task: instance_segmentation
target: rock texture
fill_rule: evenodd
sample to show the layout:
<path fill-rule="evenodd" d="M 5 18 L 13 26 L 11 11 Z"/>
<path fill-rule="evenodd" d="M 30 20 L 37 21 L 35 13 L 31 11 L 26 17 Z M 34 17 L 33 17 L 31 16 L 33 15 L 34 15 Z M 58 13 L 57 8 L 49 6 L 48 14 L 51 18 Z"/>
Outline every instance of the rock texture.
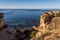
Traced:
<path fill-rule="evenodd" d="M 0 13 L 0 29 L 5 25 L 4 20 L 4 13 Z"/>
<path fill-rule="evenodd" d="M 35 36 L 30 39 L 31 40 L 60 40 L 60 11 L 51 11 L 53 12 L 48 12 L 43 14 L 42 16 L 41 14 L 40 23 L 40 24 L 37 28 L 33 26 L 34 29 L 38 31 Z"/>

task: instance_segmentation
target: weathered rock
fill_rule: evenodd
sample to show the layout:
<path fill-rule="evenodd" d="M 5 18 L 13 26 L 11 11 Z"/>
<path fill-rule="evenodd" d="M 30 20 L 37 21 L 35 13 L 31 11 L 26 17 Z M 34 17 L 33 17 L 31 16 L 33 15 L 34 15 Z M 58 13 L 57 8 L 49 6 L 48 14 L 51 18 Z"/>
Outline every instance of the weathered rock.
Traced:
<path fill-rule="evenodd" d="M 23 33 L 24 40 L 29 40 L 30 38 L 30 34 L 32 30 L 25 30 Z"/>
<path fill-rule="evenodd" d="M 51 11 L 53 12 L 48 12 L 43 14 L 40 18 L 40 25 L 36 28 L 34 25 L 33 28 L 38 31 L 36 34 L 37 35 L 30 40 L 36 39 L 39 40 L 60 40 L 60 12 L 58 11 Z"/>
<path fill-rule="evenodd" d="M 0 13 L 0 29 L 5 25 L 4 20 L 4 13 Z"/>
<path fill-rule="evenodd" d="M 15 35 L 16 40 L 23 40 L 22 32 L 18 29 L 17 28 Z"/>

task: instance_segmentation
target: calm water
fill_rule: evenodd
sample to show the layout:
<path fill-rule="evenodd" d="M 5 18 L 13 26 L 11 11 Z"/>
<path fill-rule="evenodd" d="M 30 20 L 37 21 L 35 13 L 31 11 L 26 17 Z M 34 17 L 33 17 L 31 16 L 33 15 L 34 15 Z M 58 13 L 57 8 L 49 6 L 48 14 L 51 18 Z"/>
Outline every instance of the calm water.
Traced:
<path fill-rule="evenodd" d="M 38 25 L 39 24 L 40 16 L 41 16 L 43 12 L 47 12 L 51 10 L 41 10 L 33 9 L 35 10 L 31 9 L 0 9 L 0 12 L 3 12 L 4 14 L 4 18 L 5 22 L 8 26 L 12 28 L 13 27 L 32 27 L 34 25 Z"/>

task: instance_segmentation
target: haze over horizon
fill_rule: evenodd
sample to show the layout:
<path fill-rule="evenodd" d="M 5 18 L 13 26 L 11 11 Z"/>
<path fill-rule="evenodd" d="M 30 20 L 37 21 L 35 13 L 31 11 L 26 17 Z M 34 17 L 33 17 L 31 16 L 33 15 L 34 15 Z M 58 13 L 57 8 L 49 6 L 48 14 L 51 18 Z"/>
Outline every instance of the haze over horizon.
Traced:
<path fill-rule="evenodd" d="M 58 4 L 60 4 L 60 0 L 0 0 L 0 9 L 60 9 L 60 5 Z"/>

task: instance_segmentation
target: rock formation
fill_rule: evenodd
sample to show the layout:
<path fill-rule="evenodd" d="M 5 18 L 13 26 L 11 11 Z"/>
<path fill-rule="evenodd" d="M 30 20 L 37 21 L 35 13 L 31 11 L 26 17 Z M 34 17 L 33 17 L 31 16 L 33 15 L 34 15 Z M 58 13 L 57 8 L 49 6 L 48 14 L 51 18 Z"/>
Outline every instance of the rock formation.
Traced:
<path fill-rule="evenodd" d="M 0 33 L 0 40 L 60 40 L 60 11 L 51 11 L 53 12 L 49 12 L 42 14 L 44 15 L 41 15 L 40 19 L 40 23 L 38 27 L 33 26 L 32 30 L 26 30 L 23 32 L 21 32 L 21 30 L 16 28 L 14 29 L 10 29 L 6 28 L 1 30 Z M 5 25 L 4 22 L 4 14 L 2 13 L 0 13 L 0 28 L 1 28 Z M 23 29 L 22 28 L 22 30 L 23 30 Z"/>
<path fill-rule="evenodd" d="M 0 28 L 1 28 L 5 25 L 4 20 L 4 13 L 0 13 Z"/>
<path fill-rule="evenodd" d="M 36 28 L 34 25 L 33 27 L 36 31 L 37 29 L 37 32 L 34 37 L 33 37 L 29 40 L 60 40 L 60 11 L 51 11 L 53 12 L 48 12 L 43 14 L 42 16 L 41 14 L 40 21 L 40 25 Z"/>

